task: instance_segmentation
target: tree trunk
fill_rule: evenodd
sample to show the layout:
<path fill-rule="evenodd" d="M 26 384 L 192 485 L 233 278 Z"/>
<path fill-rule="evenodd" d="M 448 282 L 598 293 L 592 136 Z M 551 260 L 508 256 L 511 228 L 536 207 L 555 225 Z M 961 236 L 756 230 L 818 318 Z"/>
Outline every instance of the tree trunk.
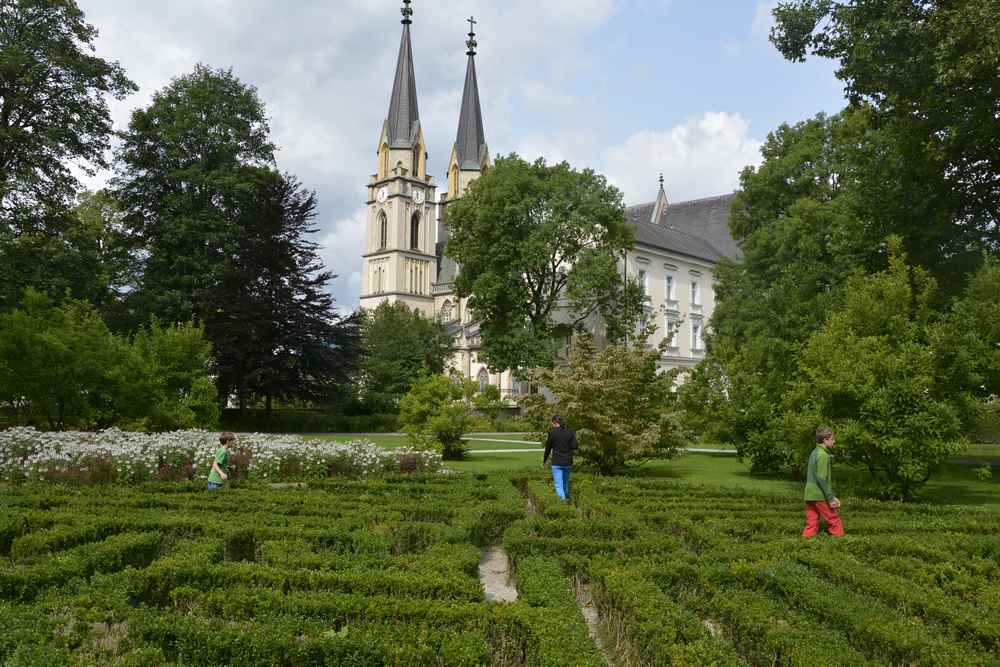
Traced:
<path fill-rule="evenodd" d="M 265 414 L 268 419 L 271 417 L 272 409 L 272 398 L 269 393 L 265 395 Z"/>

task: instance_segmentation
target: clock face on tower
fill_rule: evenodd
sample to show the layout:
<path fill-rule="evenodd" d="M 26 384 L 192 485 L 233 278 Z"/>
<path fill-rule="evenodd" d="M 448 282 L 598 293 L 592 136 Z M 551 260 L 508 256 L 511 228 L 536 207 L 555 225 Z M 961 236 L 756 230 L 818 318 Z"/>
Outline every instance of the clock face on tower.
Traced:
<path fill-rule="evenodd" d="M 418 206 L 424 202 L 425 195 L 423 190 L 418 189 L 414 191 L 413 199 Z"/>
<path fill-rule="evenodd" d="M 376 200 L 380 203 L 385 203 L 388 197 L 388 193 L 387 188 L 383 187 L 377 191 Z"/>

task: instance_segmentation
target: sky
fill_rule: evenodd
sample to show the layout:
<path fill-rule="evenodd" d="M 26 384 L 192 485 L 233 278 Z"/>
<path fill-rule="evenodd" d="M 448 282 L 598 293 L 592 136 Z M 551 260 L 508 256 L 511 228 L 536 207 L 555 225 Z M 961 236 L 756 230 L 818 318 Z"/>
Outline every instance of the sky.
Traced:
<path fill-rule="evenodd" d="M 413 0 L 412 38 L 421 123 L 428 148 L 428 169 L 441 189 L 456 132 L 466 65 L 467 16 L 475 16 L 478 43 L 477 70 L 487 143 L 493 156 L 516 152 L 527 159 L 566 160 L 576 168 L 591 167 L 623 191 L 627 205 L 653 200 L 662 171 L 668 199 L 674 202 L 732 192 L 745 165 L 759 164 L 761 143 L 782 123 L 797 123 L 820 112 L 835 113 L 844 106 L 843 88 L 830 61 L 786 62 L 769 42 L 772 0 Z M 120 62 L 140 90 L 122 101 L 110 101 L 115 128 L 125 129 L 132 110 L 148 106 L 154 93 L 199 64 L 232 70 L 245 83 L 255 86 L 267 109 L 279 169 L 292 173 L 319 196 L 316 240 L 327 268 L 338 274 L 329 287 L 342 310 L 358 305 L 367 179 L 376 169 L 377 139 L 387 113 L 401 30 L 400 0 L 77 0 L 88 21 L 98 29 L 97 55 Z M 90 189 L 103 186 L 110 173 L 83 179 Z"/>

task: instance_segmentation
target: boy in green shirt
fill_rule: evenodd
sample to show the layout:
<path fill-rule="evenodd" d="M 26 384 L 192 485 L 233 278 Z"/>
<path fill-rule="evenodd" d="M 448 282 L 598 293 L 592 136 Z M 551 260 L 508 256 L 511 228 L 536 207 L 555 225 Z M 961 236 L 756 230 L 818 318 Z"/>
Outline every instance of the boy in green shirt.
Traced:
<path fill-rule="evenodd" d="M 833 430 L 827 427 L 819 427 L 816 432 L 816 447 L 810 456 L 807 469 L 807 480 L 804 493 L 806 522 L 802 533 L 802 537 L 812 537 L 818 533 L 821 518 L 826 522 L 828 534 L 836 536 L 844 536 L 844 530 L 842 522 L 837 511 L 841 504 L 832 489 L 832 468 L 829 451 L 836 445 Z"/>
<path fill-rule="evenodd" d="M 208 478 L 208 490 L 219 489 L 228 478 L 229 443 L 234 442 L 235 438 L 234 434 L 230 432 L 225 432 L 220 435 L 220 448 L 217 449 Z"/>

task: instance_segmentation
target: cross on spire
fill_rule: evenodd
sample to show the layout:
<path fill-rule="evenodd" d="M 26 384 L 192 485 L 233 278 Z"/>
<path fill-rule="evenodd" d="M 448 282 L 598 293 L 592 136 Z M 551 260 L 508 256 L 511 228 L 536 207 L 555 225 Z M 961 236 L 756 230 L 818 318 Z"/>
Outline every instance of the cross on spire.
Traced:
<path fill-rule="evenodd" d="M 662 172 L 661 172 L 659 176 L 659 185 L 661 190 L 665 189 L 664 188 L 664 176 Z"/>
<path fill-rule="evenodd" d="M 469 50 L 466 55 L 473 56 L 476 54 L 477 41 L 475 39 L 475 31 L 474 27 L 477 22 L 475 20 L 473 16 L 467 19 L 470 25 L 470 32 L 468 33 L 469 39 L 466 43 Z"/>
<path fill-rule="evenodd" d="M 401 10 L 401 13 L 403 17 L 401 24 L 408 25 L 412 23 L 413 10 L 410 6 L 412 0 L 403 0 L 404 6 Z"/>

